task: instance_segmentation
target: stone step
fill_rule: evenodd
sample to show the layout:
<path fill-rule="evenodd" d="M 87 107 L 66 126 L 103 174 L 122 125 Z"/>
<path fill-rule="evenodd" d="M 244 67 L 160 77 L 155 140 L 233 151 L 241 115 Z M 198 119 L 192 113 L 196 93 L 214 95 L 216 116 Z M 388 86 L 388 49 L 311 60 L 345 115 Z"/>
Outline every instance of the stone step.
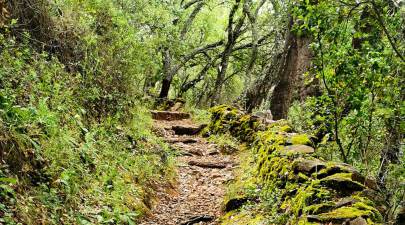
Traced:
<path fill-rule="evenodd" d="M 152 115 L 152 118 L 156 120 L 160 120 L 173 121 L 177 120 L 190 119 L 191 117 L 190 113 L 171 111 L 161 111 L 153 110 L 151 111 L 150 111 Z"/>
<path fill-rule="evenodd" d="M 228 164 L 231 164 L 228 162 L 213 162 L 195 161 L 193 160 L 188 162 L 188 165 L 192 166 L 196 166 L 204 168 L 212 168 L 221 169 L 226 168 Z"/>
<path fill-rule="evenodd" d="M 166 138 L 165 141 L 167 143 L 173 144 L 176 143 L 181 143 L 188 144 L 197 143 L 199 140 L 195 138 L 187 137 L 173 137 L 169 138 Z"/>
<path fill-rule="evenodd" d="M 171 128 L 175 133 L 177 135 L 195 135 L 199 133 L 200 131 L 206 127 L 206 125 L 194 126 L 196 125 L 175 125 L 177 126 L 172 126 L 172 128 Z"/>
<path fill-rule="evenodd" d="M 198 215 L 200 216 L 195 216 L 188 219 L 184 222 L 179 225 L 187 225 L 200 224 L 202 222 L 209 222 L 215 219 L 214 218 L 214 217 L 210 215 Z"/>

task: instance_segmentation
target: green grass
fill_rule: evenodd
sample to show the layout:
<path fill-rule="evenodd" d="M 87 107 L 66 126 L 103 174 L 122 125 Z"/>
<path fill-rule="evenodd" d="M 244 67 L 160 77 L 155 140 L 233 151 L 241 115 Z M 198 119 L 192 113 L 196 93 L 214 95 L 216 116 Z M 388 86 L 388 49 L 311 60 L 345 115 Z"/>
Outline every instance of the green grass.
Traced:
<path fill-rule="evenodd" d="M 0 81 L 2 85 L 0 91 L 0 145 L 4 162 L 0 164 L 0 223 L 11 224 L 101 224 L 105 223 L 124 224 L 133 224 L 144 213 L 152 198 L 156 184 L 173 181 L 173 163 L 169 148 L 151 132 L 152 121 L 145 103 L 132 99 L 123 106 L 109 105 L 118 113 L 112 114 L 103 112 L 103 108 L 93 108 L 91 112 L 100 111 L 103 117 L 98 118 L 88 111 L 84 103 L 89 100 L 80 95 L 79 86 L 71 85 L 77 81 L 77 77 L 73 76 L 65 71 L 63 66 L 55 58 L 48 62 L 46 54 L 40 54 L 25 45 L 14 47 L 8 45 L 13 42 L 0 35 L 0 46 L 4 46 L 6 50 L 0 53 Z"/>
<path fill-rule="evenodd" d="M 173 176 L 173 164 L 168 147 L 150 132 L 150 119 L 145 110 L 137 109 L 138 114 L 127 124 L 120 124 L 116 121 L 92 126 L 88 129 L 83 138 L 81 138 L 81 129 L 77 127 L 63 128 L 59 129 L 51 136 L 43 139 L 39 144 L 41 151 L 40 156 L 47 161 L 47 168 L 43 170 L 52 178 L 49 182 L 34 186 L 27 181 L 18 182 L 18 189 L 25 189 L 16 193 L 16 211 L 14 217 L 16 221 L 23 221 L 28 224 L 34 224 L 38 221 L 48 224 L 58 224 L 62 221 L 69 224 L 98 224 L 105 223 L 134 224 L 137 219 L 146 209 L 153 194 L 153 184 L 161 182 L 169 182 Z"/>

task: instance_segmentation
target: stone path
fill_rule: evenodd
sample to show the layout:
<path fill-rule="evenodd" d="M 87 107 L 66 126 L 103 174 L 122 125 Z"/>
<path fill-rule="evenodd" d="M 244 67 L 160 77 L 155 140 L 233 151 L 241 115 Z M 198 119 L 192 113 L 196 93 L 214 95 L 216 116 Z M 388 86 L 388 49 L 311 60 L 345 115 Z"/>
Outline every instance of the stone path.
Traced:
<path fill-rule="evenodd" d="M 177 184 L 173 191 L 160 191 L 157 193 L 159 201 L 152 209 L 150 213 L 140 223 L 140 225 L 183 225 L 200 224 L 209 225 L 219 224 L 218 220 L 222 212 L 223 197 L 225 193 L 225 184 L 233 179 L 232 172 L 236 160 L 230 155 L 223 155 L 215 144 L 208 143 L 204 138 L 194 135 L 201 127 L 195 125 L 185 114 L 176 114 L 176 112 L 158 112 L 154 111 L 154 128 L 156 133 L 164 138 L 169 145 L 178 150 L 179 154 L 177 158 Z"/>

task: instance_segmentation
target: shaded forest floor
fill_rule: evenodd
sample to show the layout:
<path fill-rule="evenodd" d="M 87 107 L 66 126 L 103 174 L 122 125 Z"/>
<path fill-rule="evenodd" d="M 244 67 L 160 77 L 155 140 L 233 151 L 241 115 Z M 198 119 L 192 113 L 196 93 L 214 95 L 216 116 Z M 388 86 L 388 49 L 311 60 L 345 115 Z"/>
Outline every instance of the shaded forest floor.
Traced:
<path fill-rule="evenodd" d="M 156 204 L 144 219 L 139 223 L 142 225 L 169 225 L 210 224 L 218 224 L 223 200 L 225 193 L 225 186 L 229 181 L 233 179 L 232 172 L 233 168 L 236 164 L 235 156 L 222 154 L 219 148 L 214 144 L 210 143 L 205 139 L 193 134 L 201 128 L 193 123 L 190 119 L 176 120 L 168 121 L 166 117 L 154 121 L 154 129 L 157 134 L 165 139 L 168 144 L 178 152 L 177 162 L 177 176 L 175 186 L 167 190 L 159 190 Z"/>

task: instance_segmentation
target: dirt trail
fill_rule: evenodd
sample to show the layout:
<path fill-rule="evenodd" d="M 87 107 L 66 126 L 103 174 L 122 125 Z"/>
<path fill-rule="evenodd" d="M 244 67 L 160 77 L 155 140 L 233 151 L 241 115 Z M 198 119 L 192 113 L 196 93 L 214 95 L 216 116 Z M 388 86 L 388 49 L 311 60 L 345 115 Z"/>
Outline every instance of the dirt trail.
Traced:
<path fill-rule="evenodd" d="M 209 143 L 203 138 L 193 135 L 189 135 L 200 129 L 190 119 L 172 120 L 173 116 L 169 117 L 170 121 L 164 120 L 165 116 L 159 116 L 154 122 L 154 127 L 157 133 L 161 136 L 174 148 L 178 149 L 180 154 L 177 158 L 177 183 L 174 191 L 163 191 L 158 193 L 159 202 L 154 206 L 149 215 L 139 224 L 144 225 L 179 225 L 202 224 L 218 224 L 218 219 L 221 214 L 221 208 L 223 199 L 225 192 L 225 184 L 232 179 L 232 169 L 235 165 L 235 160 L 231 155 L 222 155 L 217 146 Z M 188 133 L 184 135 L 178 135 L 178 134 Z"/>

